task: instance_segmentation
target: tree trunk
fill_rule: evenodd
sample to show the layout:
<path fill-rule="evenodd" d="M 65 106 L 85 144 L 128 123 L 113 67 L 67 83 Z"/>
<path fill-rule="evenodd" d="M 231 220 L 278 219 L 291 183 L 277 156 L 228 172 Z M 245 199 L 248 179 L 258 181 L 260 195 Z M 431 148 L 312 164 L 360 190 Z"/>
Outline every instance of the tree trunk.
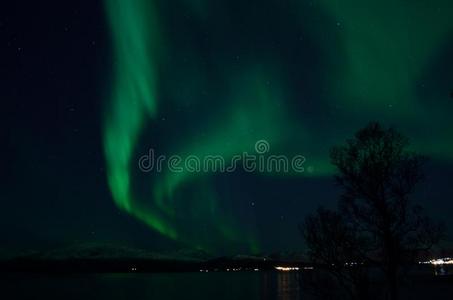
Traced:
<path fill-rule="evenodd" d="M 392 263 L 390 264 L 388 268 L 387 276 L 388 290 L 389 300 L 397 300 L 398 298 L 398 283 L 397 272 L 398 270 L 396 265 Z"/>

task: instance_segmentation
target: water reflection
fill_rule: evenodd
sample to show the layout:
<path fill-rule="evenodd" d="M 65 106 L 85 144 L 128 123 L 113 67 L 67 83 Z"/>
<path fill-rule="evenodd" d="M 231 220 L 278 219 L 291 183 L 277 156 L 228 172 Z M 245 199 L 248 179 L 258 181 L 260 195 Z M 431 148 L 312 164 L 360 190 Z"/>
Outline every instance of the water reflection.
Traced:
<path fill-rule="evenodd" d="M 3 293 L 15 295 L 14 299 L 57 299 L 114 300 L 119 299 L 148 300 L 155 299 L 164 300 L 183 299 L 212 300 L 295 300 L 301 299 L 301 293 L 299 289 L 297 272 L 210 272 L 208 273 L 163 273 L 147 274 L 143 273 L 115 274 L 78 274 L 63 276 L 55 276 L 24 274 L 0 278 L 0 289 Z M 25 285 L 28 289 L 22 289 Z"/>
<path fill-rule="evenodd" d="M 51 276 L 40 274 L 0 274 L 0 289 L 3 295 L 15 295 L 10 299 L 57 299 L 114 300 L 118 299 L 145 300 L 178 300 L 183 299 L 212 300 L 288 300 L 311 299 L 309 294 L 299 288 L 299 280 L 302 276 L 297 272 L 210 272 L 208 273 L 171 273 L 139 274 L 135 273 L 123 274 L 80 274 Z M 406 299 L 446 299 L 445 295 L 453 295 L 453 285 L 442 277 L 440 281 L 433 280 L 433 268 L 429 266 L 423 266 L 415 275 L 414 283 L 405 287 L 402 292 Z M 447 265 L 437 269 L 438 274 L 448 272 Z"/>
<path fill-rule="evenodd" d="M 443 276 L 451 274 L 449 267 L 448 267 L 444 265 L 440 265 L 438 266 L 434 266 L 434 274 L 437 276 Z"/>
<path fill-rule="evenodd" d="M 268 272 L 262 274 L 261 291 L 261 299 L 266 300 L 292 300 L 301 299 L 301 294 L 299 282 L 299 276 L 298 272 Z"/>
<path fill-rule="evenodd" d="M 300 299 L 300 289 L 298 277 L 298 272 L 281 272 L 277 274 L 277 300 L 287 300 Z"/>

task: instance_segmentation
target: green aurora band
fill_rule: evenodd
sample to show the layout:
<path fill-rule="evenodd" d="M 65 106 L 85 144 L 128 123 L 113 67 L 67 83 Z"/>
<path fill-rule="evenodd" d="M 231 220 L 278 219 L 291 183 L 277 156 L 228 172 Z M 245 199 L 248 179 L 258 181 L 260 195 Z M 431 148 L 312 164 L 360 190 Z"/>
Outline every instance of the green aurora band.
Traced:
<path fill-rule="evenodd" d="M 104 138 L 105 153 L 109 168 L 108 179 L 113 197 L 118 207 L 137 217 L 156 230 L 172 238 L 176 238 L 177 234 L 169 223 L 151 211 L 144 212 L 133 199 L 131 188 L 131 178 L 129 170 L 134 149 L 141 130 L 145 122 L 156 114 L 156 67 L 155 62 L 159 52 L 154 43 L 158 40 L 157 23 L 153 15 L 154 11 L 151 5 L 147 5 L 145 1 L 113 1 L 107 1 L 107 8 L 113 35 L 115 54 L 117 60 L 115 65 L 116 85 L 112 94 L 112 102 L 107 113 Z"/>
<path fill-rule="evenodd" d="M 429 75 L 431 64 L 453 32 L 451 1 L 444 0 L 407 2 L 402 0 L 398 1 L 320 0 L 314 7 L 307 1 L 288 1 L 288 7 L 296 16 L 293 25 L 315 41 L 325 60 L 336 62 L 324 68 L 319 90 L 326 91 L 322 96 L 323 110 L 335 115 L 327 118 L 322 126 L 315 127 L 304 120 L 310 120 L 310 108 L 302 115 L 285 101 L 303 101 L 294 92 L 280 54 L 273 56 L 256 52 L 256 57 L 247 56 L 238 66 L 233 66 L 223 58 L 215 59 L 212 65 L 220 74 L 222 85 L 215 101 L 224 105 L 212 111 L 213 117 L 200 112 L 205 118 L 199 127 L 182 128 L 164 148 L 182 156 L 222 155 L 226 160 L 245 151 L 252 153 L 256 140 L 266 139 L 276 153 L 293 154 L 302 152 L 307 158 L 310 172 L 304 172 L 303 177 L 331 176 L 333 171 L 328 161 L 328 147 L 339 142 L 370 120 L 377 119 L 401 127 L 410 137 L 413 132 L 419 137 L 413 141 L 415 149 L 438 159 L 453 161 L 452 141 L 453 131 L 448 110 L 432 106 L 425 100 L 436 101 L 441 95 L 425 95 L 419 91 L 421 81 Z M 180 53 L 168 33 L 161 10 L 165 8 L 165 1 L 127 0 L 104 0 L 112 37 L 114 60 L 114 73 L 113 88 L 105 109 L 103 132 L 109 186 L 116 205 L 163 235 L 191 246 L 208 250 L 233 245 L 246 244 L 251 251 L 259 251 L 260 245 L 253 226 L 246 228 L 237 224 L 234 213 L 226 208 L 214 187 L 215 175 L 203 173 L 162 173 L 153 178 L 148 196 L 136 195 L 133 182 L 138 147 L 151 126 L 157 124 L 164 109 L 184 107 L 188 102 L 182 94 L 185 90 L 189 94 L 204 89 L 209 89 L 202 98 L 209 102 L 211 75 L 195 53 Z M 218 16 L 227 4 L 219 2 L 217 7 L 209 0 L 175 0 L 173 4 L 187 11 L 203 25 L 201 29 L 215 31 L 218 20 L 225 20 Z M 184 69 L 169 63 L 172 56 L 188 56 L 194 65 Z M 173 90 L 162 87 L 170 84 L 166 73 L 174 70 L 178 70 Z M 326 16 L 331 23 L 313 23 L 311 15 L 321 14 Z M 205 109 L 204 101 L 192 99 L 190 105 L 201 110 Z M 290 173 L 269 176 L 301 176 Z M 434 118 L 437 124 L 425 124 Z M 430 130 L 436 130 L 440 134 L 432 135 Z M 277 26 L 284 21 L 276 18 Z M 177 126 L 185 127 L 183 121 Z M 421 127 L 433 129 L 423 131 Z M 302 83 L 302 89 L 309 88 Z M 325 36 L 335 36 L 333 40 Z"/>

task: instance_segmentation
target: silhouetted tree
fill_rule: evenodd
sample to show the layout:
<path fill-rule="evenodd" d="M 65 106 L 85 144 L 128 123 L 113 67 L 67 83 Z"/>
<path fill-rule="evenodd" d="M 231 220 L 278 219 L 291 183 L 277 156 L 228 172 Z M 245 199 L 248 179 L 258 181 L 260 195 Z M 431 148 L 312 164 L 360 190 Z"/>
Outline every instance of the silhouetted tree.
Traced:
<path fill-rule="evenodd" d="M 304 279 L 313 293 L 317 295 L 319 299 L 339 299 L 343 298 L 356 299 L 369 299 L 368 282 L 367 273 L 362 264 L 354 264 L 362 261 L 360 250 L 365 246 L 364 241 L 357 236 L 355 230 L 344 218 L 340 213 L 320 207 L 315 214 L 307 217 L 301 228 L 308 250 L 309 257 L 313 263 L 323 267 L 323 270 L 311 274 L 311 277 L 305 277 Z M 338 293 L 341 289 L 345 295 Z"/>
<path fill-rule="evenodd" d="M 327 217 L 322 212 L 308 218 L 303 229 L 305 240 L 313 258 L 318 259 L 329 258 L 325 263 L 346 263 L 349 259 L 381 268 L 385 277 L 389 299 L 397 299 L 402 267 L 413 262 L 417 253 L 430 248 L 441 239 L 443 232 L 442 226 L 432 221 L 424 215 L 420 206 L 412 204 L 410 197 L 423 178 L 422 166 L 424 158 L 408 150 L 409 140 L 393 129 L 384 129 L 376 122 L 357 132 L 354 138 L 347 141 L 345 145 L 332 148 L 331 161 L 339 170 L 335 178 L 342 191 L 339 207 L 339 212 Z M 334 258 L 327 256 L 329 251 L 342 254 Z M 327 232 L 323 229 L 336 226 L 335 232 Z M 316 222 L 329 224 L 314 226 Z M 353 254 L 350 258 L 342 252 Z M 350 247 L 355 248 L 350 252 Z"/>

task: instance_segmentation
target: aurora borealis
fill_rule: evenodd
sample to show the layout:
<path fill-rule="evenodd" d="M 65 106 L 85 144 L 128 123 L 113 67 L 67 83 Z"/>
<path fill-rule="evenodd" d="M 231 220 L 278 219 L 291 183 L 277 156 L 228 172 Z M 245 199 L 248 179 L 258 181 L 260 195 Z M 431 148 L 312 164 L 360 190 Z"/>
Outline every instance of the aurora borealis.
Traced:
<path fill-rule="evenodd" d="M 237 227 L 234 213 L 223 210 L 219 205 L 229 198 L 216 193 L 213 174 L 167 173 L 144 176 L 134 172 L 138 150 L 147 146 L 171 153 L 202 156 L 213 154 L 229 158 L 234 154 L 251 150 L 255 141 L 264 138 L 282 153 L 300 153 L 305 155 L 310 172 L 304 174 L 309 177 L 330 176 L 332 172 L 328 165 L 327 148 L 345 138 L 347 134 L 370 120 L 378 119 L 417 134 L 413 141 L 416 150 L 439 159 L 452 161 L 451 139 L 452 127 L 449 117 L 453 105 L 447 102 L 449 86 L 432 86 L 432 94 L 426 94 L 423 88 L 434 83 L 424 81 L 432 69 L 439 52 L 452 37 L 451 3 L 443 1 L 409 3 L 405 1 L 287 1 L 283 4 L 275 1 L 172 1 L 171 5 L 163 1 L 133 1 L 105 0 L 105 6 L 110 26 L 115 63 L 111 100 L 106 102 L 104 141 L 110 190 L 117 205 L 165 236 L 202 248 L 209 248 L 216 244 L 212 237 L 226 245 L 235 241 L 249 245 L 252 252 L 260 249 L 252 225 Z M 149 189 L 136 194 L 133 180 L 148 180 Z M 437 121 L 426 125 L 425 119 Z"/>
<path fill-rule="evenodd" d="M 328 206 L 336 201 L 336 189 L 331 180 L 334 171 L 329 162 L 329 148 L 343 141 L 369 122 L 376 120 L 387 126 L 394 126 L 410 138 L 414 150 L 429 157 L 428 180 L 417 196 L 438 218 L 445 218 L 453 207 L 443 199 L 453 191 L 448 181 L 453 174 L 453 100 L 450 96 L 453 86 L 453 3 L 448 0 L 416 1 L 252 0 L 102 0 L 76 4 L 34 3 L 26 13 L 18 4 L 11 4 L 0 17 L 0 27 L 5 37 L 4 62 L 5 135 L 8 146 L 2 162 L 7 174 L 2 196 L 5 200 L 1 226 L 14 243 L 18 232 L 42 243 L 95 240 L 116 241 L 158 249 L 196 248 L 215 253 L 253 252 L 300 248 L 301 242 L 297 226 L 306 213 L 322 203 Z M 139 158 L 151 149 L 162 155 L 198 156 L 219 155 L 227 160 L 243 152 L 254 153 L 255 142 L 266 139 L 270 146 L 269 154 L 306 157 L 304 173 L 250 173 L 239 171 L 230 174 L 197 172 L 142 172 L 138 165 Z"/>

